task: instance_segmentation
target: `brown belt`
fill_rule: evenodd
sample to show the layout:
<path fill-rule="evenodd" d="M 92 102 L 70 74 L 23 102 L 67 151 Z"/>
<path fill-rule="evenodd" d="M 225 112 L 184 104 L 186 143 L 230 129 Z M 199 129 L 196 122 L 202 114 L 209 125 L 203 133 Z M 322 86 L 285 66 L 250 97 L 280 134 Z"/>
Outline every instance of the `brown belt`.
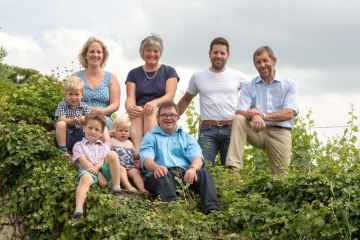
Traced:
<path fill-rule="evenodd" d="M 228 126 L 232 125 L 232 120 L 218 120 L 220 121 L 214 120 L 203 120 L 202 122 L 201 120 L 201 125 L 204 126 Z"/>

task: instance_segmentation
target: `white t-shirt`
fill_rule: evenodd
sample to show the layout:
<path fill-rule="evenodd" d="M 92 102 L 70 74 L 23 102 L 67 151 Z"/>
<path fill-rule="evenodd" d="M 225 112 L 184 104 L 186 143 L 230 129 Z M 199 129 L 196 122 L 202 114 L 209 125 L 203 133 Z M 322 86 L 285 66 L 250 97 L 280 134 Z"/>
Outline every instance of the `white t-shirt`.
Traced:
<path fill-rule="evenodd" d="M 200 94 L 200 110 L 201 120 L 228 120 L 234 117 L 239 96 L 239 92 L 242 88 L 244 83 L 249 81 L 249 78 L 243 73 L 237 70 L 231 69 L 227 67 L 224 72 L 212 72 L 209 68 L 199 71 L 192 75 L 188 87 L 187 92 L 192 95 Z"/>

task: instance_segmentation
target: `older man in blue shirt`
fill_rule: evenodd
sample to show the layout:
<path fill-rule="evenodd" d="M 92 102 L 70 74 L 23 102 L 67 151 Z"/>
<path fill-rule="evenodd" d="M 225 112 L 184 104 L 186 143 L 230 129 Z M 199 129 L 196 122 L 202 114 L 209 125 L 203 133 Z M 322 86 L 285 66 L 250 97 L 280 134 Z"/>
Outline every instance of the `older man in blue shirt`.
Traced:
<path fill-rule="evenodd" d="M 171 102 L 165 102 L 159 107 L 157 118 L 159 125 L 145 135 L 142 141 L 139 151 L 140 158 L 146 175 L 145 187 L 150 192 L 156 195 L 160 196 L 160 200 L 166 202 L 172 201 L 177 199 L 176 187 L 178 183 L 177 177 L 190 184 L 190 188 L 199 193 L 202 201 L 202 212 L 206 214 L 213 210 L 219 210 L 219 203 L 216 194 L 214 182 L 211 173 L 203 168 L 204 162 L 201 149 L 197 142 L 194 138 L 177 127 L 177 122 L 179 119 L 179 110 L 175 103 Z"/>
<path fill-rule="evenodd" d="M 242 161 L 246 140 L 255 147 L 266 150 L 269 158 L 271 173 L 285 177 L 288 173 L 288 167 L 290 163 L 292 143 L 290 131 L 294 126 L 293 119 L 297 114 L 297 104 L 298 94 L 297 85 L 295 81 L 279 74 L 275 71 L 275 67 L 277 60 L 271 48 L 267 46 L 262 46 L 255 51 L 253 57 L 254 64 L 260 75 L 254 79 L 244 87 L 239 100 L 235 117 L 234 117 L 230 143 L 226 162 L 226 166 L 242 168 Z"/>

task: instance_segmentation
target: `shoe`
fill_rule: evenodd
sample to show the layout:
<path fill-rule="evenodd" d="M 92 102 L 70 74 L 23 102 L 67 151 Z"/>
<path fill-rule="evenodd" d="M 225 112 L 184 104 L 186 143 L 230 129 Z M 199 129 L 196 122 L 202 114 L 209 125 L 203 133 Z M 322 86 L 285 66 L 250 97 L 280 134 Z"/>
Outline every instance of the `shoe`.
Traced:
<path fill-rule="evenodd" d="M 73 219 L 77 221 L 79 221 L 83 215 L 83 213 L 79 212 L 75 212 L 72 216 Z"/>
<path fill-rule="evenodd" d="M 205 215 L 207 215 L 211 213 L 216 211 L 220 211 L 221 210 L 217 207 L 212 207 L 214 208 L 211 208 L 205 212 Z"/>
<path fill-rule="evenodd" d="M 122 189 L 117 189 L 119 190 L 113 190 L 113 195 L 116 196 L 121 196 L 125 194 L 120 190 Z"/>

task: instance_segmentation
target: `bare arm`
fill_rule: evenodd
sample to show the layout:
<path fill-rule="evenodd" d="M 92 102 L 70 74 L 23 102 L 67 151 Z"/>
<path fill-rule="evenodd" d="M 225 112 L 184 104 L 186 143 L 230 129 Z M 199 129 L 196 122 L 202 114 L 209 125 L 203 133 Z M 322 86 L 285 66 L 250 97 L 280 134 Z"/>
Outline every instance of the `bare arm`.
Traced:
<path fill-rule="evenodd" d="M 78 158 L 79 163 L 83 168 L 96 175 L 103 164 L 103 161 L 101 161 L 97 164 L 95 166 L 83 156 Z"/>
<path fill-rule="evenodd" d="M 265 121 L 280 122 L 287 121 L 293 119 L 294 115 L 294 110 L 287 108 L 288 109 L 284 109 L 274 112 L 270 113 L 266 113 Z"/>
<path fill-rule="evenodd" d="M 119 109 L 120 103 L 121 90 L 120 87 L 117 77 L 113 74 L 110 81 L 109 87 L 110 101 L 108 106 L 102 110 L 105 115 L 110 115 Z"/>
<path fill-rule="evenodd" d="M 126 99 L 125 106 L 126 110 L 129 114 L 131 118 L 136 118 L 141 116 L 142 114 L 143 108 L 139 106 L 136 105 L 136 95 L 135 97 L 136 84 L 131 82 L 127 82 L 126 85 L 127 98 Z"/>
<path fill-rule="evenodd" d="M 185 111 L 191 102 L 192 100 L 196 95 L 192 95 L 187 92 L 186 92 L 182 98 L 180 100 L 177 105 L 179 109 L 179 115 L 181 116 Z"/>

